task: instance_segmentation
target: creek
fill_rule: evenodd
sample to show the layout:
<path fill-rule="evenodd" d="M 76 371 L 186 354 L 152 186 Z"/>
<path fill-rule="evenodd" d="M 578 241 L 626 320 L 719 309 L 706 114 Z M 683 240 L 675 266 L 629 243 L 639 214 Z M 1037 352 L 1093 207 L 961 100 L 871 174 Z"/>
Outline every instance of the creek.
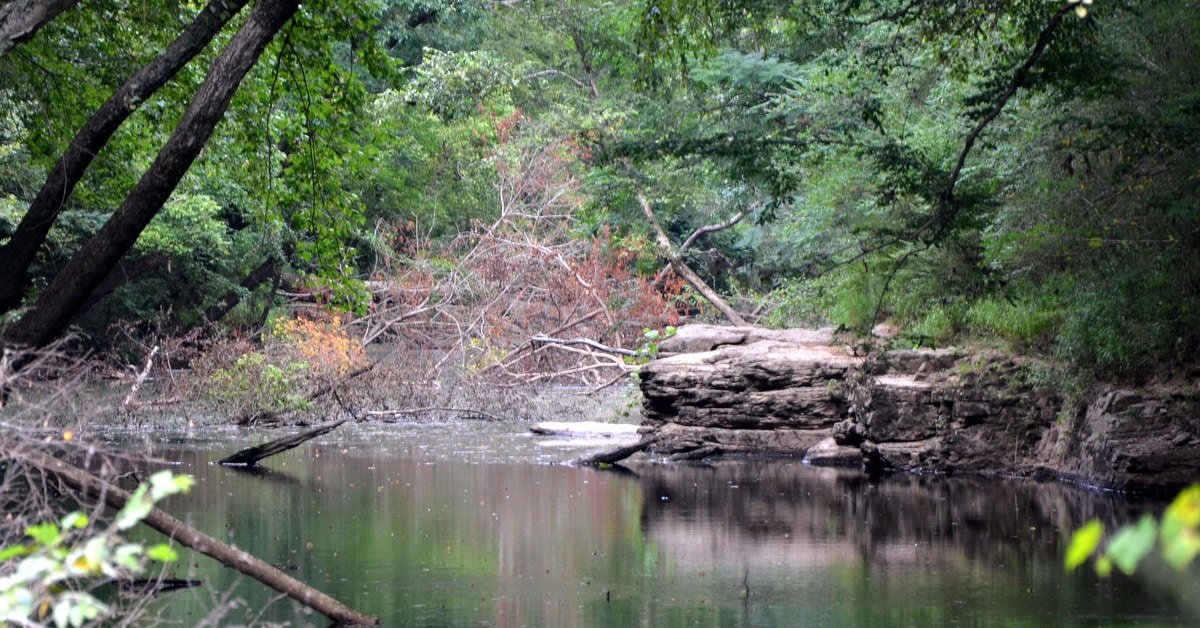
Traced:
<path fill-rule="evenodd" d="M 795 459 L 727 459 L 706 463 L 656 463 L 637 456 L 621 470 L 580 469 L 555 463 L 613 446 L 598 440 L 584 445 L 532 436 L 523 423 L 462 422 L 451 424 L 351 424 L 263 462 L 263 470 L 255 473 L 211 464 L 232 452 L 288 433 L 222 429 L 123 431 L 107 437 L 111 445 L 156 456 L 199 481 L 189 494 L 168 498 L 162 508 L 203 531 L 250 552 L 389 626 L 996 626 L 1183 625 L 1198 617 L 1200 584 L 1150 563 L 1138 576 L 1100 579 L 1088 568 L 1066 573 L 1061 558 L 1070 531 L 1095 516 L 1111 525 L 1133 521 L 1143 511 L 1160 505 L 1053 483 L 987 478 L 926 477 L 902 474 L 872 479 L 855 470 L 810 467 Z M 229 598 L 218 625 L 328 625 L 325 619 L 204 557 L 185 550 L 169 570 L 174 577 L 202 579 L 206 586 L 159 595 L 152 611 L 173 622 L 194 626 Z"/>

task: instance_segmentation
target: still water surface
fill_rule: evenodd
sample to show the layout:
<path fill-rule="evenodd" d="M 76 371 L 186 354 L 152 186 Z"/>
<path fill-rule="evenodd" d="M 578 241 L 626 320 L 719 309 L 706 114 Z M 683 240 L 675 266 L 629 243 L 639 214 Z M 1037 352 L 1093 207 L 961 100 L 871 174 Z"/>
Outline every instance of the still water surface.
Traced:
<path fill-rule="evenodd" d="M 554 465 L 587 452 L 528 434 L 524 424 L 463 423 L 448 425 L 353 424 L 263 462 L 268 471 L 254 474 L 210 464 L 239 449 L 287 434 L 212 429 L 123 434 L 113 439 L 168 460 L 199 480 L 191 493 L 168 500 L 164 509 L 198 528 L 253 553 L 354 608 L 393 626 L 1048 626 L 1187 625 L 1196 616 L 1183 600 L 1200 600 L 1197 582 L 1153 577 L 1098 579 L 1087 570 L 1065 574 L 1061 558 L 1067 532 L 1093 516 L 1112 524 L 1130 521 L 1147 505 L 1051 483 L 899 475 L 873 480 L 856 471 L 813 468 L 793 459 L 724 460 L 708 464 L 629 463 L 627 473 Z M 203 622 L 225 591 L 245 601 L 212 625 L 327 625 L 327 620 L 202 556 L 184 552 L 173 575 L 204 580 L 208 586 L 160 596 L 158 612 L 181 625 Z"/>

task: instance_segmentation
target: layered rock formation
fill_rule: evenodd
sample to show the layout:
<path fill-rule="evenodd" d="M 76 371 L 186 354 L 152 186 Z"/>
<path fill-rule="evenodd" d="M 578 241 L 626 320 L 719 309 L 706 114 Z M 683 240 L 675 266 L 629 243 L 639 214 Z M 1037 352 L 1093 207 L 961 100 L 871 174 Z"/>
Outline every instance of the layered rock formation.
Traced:
<path fill-rule="evenodd" d="M 1000 354 L 970 354 L 955 350 L 890 351 L 867 359 L 834 344 L 831 331 L 769 330 L 691 325 L 660 344 L 661 358 L 642 367 L 643 430 L 659 437 L 654 451 L 678 457 L 702 457 L 718 453 L 797 454 L 814 464 L 862 465 L 871 470 L 899 469 L 940 473 L 961 472 L 1052 476 L 1104 488 L 1142 490 L 1169 489 L 1200 479 L 1200 387 L 1134 391 L 1110 389 L 1076 412 L 1055 391 L 1037 381 L 1037 369 Z"/>

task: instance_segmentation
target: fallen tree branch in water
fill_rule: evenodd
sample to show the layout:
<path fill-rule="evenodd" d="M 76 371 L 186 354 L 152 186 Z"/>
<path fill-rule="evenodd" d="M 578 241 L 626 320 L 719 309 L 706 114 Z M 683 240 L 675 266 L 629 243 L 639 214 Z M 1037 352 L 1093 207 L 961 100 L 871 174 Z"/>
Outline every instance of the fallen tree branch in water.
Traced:
<path fill-rule="evenodd" d="M 355 611 L 328 595 L 288 575 L 266 562 L 248 553 L 225 544 L 154 507 L 143 520 L 145 524 L 183 545 L 212 558 L 280 592 L 342 625 L 379 625 L 379 619 Z M 43 454 L 21 454 L 16 457 L 55 478 L 74 491 L 91 498 L 102 500 L 110 507 L 118 510 L 124 507 L 131 497 L 130 493 L 109 483 L 85 470 Z"/>
<path fill-rule="evenodd" d="M 570 339 L 561 339 L 542 336 L 536 336 L 529 339 L 531 344 L 581 345 L 584 345 L 606 353 L 627 356 L 637 356 L 636 352 L 631 350 L 608 346 L 592 340 L 584 338 Z"/>
<path fill-rule="evenodd" d="M 502 417 L 476 409 L 466 408 L 442 407 L 435 406 L 433 407 L 427 407 L 392 410 L 384 410 L 366 411 L 365 414 L 372 416 L 390 416 L 411 415 L 435 412 L 449 412 L 461 414 L 467 416 L 464 418 L 478 417 L 492 421 L 502 421 L 506 420 Z"/>
<path fill-rule="evenodd" d="M 286 451 L 312 439 L 330 432 L 349 420 L 344 418 L 317 427 L 302 433 L 292 435 L 242 450 L 217 462 L 222 465 L 254 466 L 261 460 L 273 455 Z"/>
<path fill-rule="evenodd" d="M 583 458 L 571 462 L 575 465 L 592 466 L 610 465 L 625 459 L 634 454 L 644 450 L 655 443 L 659 440 L 657 436 L 651 436 L 641 440 L 637 443 L 606 452 Z"/>
<path fill-rule="evenodd" d="M 149 375 L 153 363 L 153 359 L 160 349 L 159 346 L 154 346 L 145 360 L 144 366 L 140 372 L 137 372 L 135 381 L 132 385 L 129 392 L 124 399 L 121 405 L 121 411 L 128 414 L 136 405 L 136 397 L 139 390 Z"/>

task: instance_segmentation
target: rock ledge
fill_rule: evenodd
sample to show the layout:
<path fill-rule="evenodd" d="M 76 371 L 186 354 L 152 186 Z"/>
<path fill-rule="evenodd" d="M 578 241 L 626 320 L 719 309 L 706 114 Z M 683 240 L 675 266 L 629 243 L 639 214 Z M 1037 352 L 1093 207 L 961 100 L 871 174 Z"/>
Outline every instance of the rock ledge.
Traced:
<path fill-rule="evenodd" d="M 1054 477 L 1106 489 L 1141 491 L 1170 490 L 1200 479 L 1200 386 L 1136 390 L 1109 388 L 1084 408 L 1072 413 L 1059 393 L 1038 384 L 1019 360 L 998 354 L 971 354 L 953 349 L 891 351 L 869 359 L 851 355 L 845 347 L 834 345 L 831 330 L 785 330 L 689 325 L 659 346 L 664 357 L 642 366 L 643 430 L 660 436 L 654 452 L 683 458 L 727 452 L 802 456 L 812 464 L 864 466 L 868 469 Z"/>

